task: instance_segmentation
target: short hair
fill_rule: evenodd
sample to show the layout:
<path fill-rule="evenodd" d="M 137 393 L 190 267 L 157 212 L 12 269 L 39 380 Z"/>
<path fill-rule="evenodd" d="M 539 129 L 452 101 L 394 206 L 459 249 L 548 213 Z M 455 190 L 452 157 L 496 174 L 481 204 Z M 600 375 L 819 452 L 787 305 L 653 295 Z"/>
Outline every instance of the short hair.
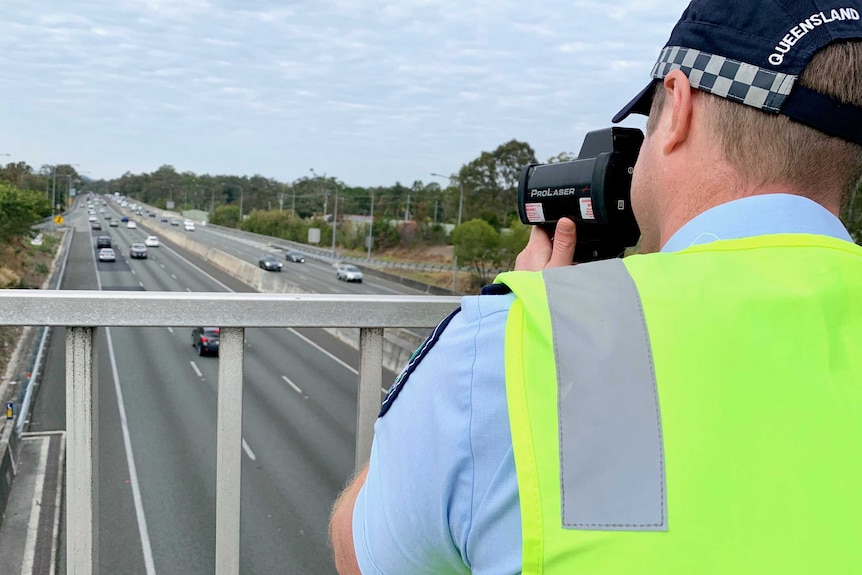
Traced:
<path fill-rule="evenodd" d="M 838 189 L 845 199 L 862 179 L 862 146 L 826 134 L 794 121 L 783 115 L 770 113 L 701 91 L 711 126 L 717 135 L 726 158 L 746 182 L 756 185 L 770 183 L 785 183 L 805 191 L 805 195 L 815 200 L 831 198 Z M 798 80 L 799 84 L 847 103 L 862 107 L 862 41 L 843 41 L 831 44 L 816 54 Z M 664 104 L 665 91 L 660 81 L 656 87 L 646 131 L 651 134 Z"/>

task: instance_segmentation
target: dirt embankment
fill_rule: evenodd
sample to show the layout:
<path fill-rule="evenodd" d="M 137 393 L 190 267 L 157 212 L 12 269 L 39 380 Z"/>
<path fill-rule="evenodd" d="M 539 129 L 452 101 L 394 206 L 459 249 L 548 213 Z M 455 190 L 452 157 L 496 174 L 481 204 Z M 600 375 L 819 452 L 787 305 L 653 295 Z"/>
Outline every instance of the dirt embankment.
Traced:
<path fill-rule="evenodd" d="M 59 245 L 61 236 L 53 234 L 43 234 L 41 245 L 32 245 L 29 238 L 17 241 L 4 245 L 0 245 L 0 289 L 39 289 L 50 274 L 52 263 Z M 23 328 L 18 327 L 0 326 L 0 376 L 4 373 L 17 341 Z"/>

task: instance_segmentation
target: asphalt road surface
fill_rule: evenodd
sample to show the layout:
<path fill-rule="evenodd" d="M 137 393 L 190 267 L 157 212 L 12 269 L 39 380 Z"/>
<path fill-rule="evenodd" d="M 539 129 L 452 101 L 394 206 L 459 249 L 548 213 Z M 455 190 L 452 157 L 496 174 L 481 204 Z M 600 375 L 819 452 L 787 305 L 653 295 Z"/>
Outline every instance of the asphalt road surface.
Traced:
<path fill-rule="evenodd" d="M 191 328 L 100 328 L 97 343 L 97 371 L 99 382 L 99 572 L 113 574 L 210 574 L 214 573 L 217 357 L 199 357 L 191 344 Z M 330 505 L 353 471 L 358 353 L 319 330 L 278 329 L 247 329 L 244 381 L 241 546 L 241 572 L 249 574 L 326 574 L 335 572 L 327 539 L 327 524 Z M 62 289 L 92 289 L 138 291 L 251 291 L 248 287 L 192 256 L 175 250 L 169 243 L 150 249 L 146 260 L 129 260 L 130 243 L 148 235 L 144 229 L 111 228 L 100 213 L 103 230 L 91 232 L 85 209 L 74 209 L 68 221 L 75 230 Z M 65 429 L 63 329 L 54 330 L 43 379 L 31 420 L 31 431 Z M 320 263 L 285 264 L 292 274 L 305 275 L 310 291 L 322 291 L 323 281 L 334 288 L 329 293 L 359 293 L 374 288 L 375 280 L 357 286 L 336 282 L 333 268 Z M 94 243 L 97 235 L 111 235 L 118 261 L 96 263 Z M 392 283 L 374 292 L 405 291 Z M 108 203 L 107 212 L 114 218 L 120 217 Z M 383 379 L 391 381 L 395 374 L 386 373 Z"/>

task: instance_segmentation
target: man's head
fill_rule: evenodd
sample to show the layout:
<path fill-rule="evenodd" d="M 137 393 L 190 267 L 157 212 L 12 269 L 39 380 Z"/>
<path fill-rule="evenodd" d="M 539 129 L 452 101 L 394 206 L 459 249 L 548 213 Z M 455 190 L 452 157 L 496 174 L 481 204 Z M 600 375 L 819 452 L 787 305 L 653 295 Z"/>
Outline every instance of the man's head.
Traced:
<path fill-rule="evenodd" d="M 653 205 L 669 199 L 691 206 L 689 218 L 712 205 L 746 195 L 782 191 L 806 195 L 836 212 L 842 196 L 856 186 L 862 171 L 862 0 L 694 0 L 683 14 L 653 70 L 653 82 L 613 119 L 619 121 L 630 113 L 649 114 L 646 142 L 632 188 L 633 202 L 647 243 L 657 250 L 659 239 L 647 237 L 668 223 L 653 221 L 661 218 L 668 207 Z M 671 153 L 680 151 L 695 155 L 685 160 L 693 163 L 706 154 L 703 166 L 693 165 L 688 178 L 692 195 L 699 193 L 710 197 L 693 197 L 682 190 L 666 190 L 683 182 L 673 170 L 686 164 L 668 162 Z M 726 179 L 728 188 L 716 195 L 716 186 Z M 679 132 L 682 113 L 691 114 L 681 125 L 687 130 Z M 664 228 L 660 233 L 665 241 L 669 231 Z"/>

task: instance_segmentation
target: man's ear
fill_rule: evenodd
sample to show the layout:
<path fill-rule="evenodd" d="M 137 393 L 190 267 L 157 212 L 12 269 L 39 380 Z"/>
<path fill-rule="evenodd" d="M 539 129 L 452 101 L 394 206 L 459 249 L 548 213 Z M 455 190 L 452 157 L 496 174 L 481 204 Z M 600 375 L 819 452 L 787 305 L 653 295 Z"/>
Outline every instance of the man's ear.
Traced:
<path fill-rule="evenodd" d="M 673 70 L 663 79 L 663 86 L 668 93 L 666 98 L 671 104 L 669 123 L 665 128 L 664 140 L 662 144 L 662 152 L 667 155 L 674 151 L 687 140 L 690 134 L 692 114 L 692 88 L 686 75 L 681 70 Z"/>

